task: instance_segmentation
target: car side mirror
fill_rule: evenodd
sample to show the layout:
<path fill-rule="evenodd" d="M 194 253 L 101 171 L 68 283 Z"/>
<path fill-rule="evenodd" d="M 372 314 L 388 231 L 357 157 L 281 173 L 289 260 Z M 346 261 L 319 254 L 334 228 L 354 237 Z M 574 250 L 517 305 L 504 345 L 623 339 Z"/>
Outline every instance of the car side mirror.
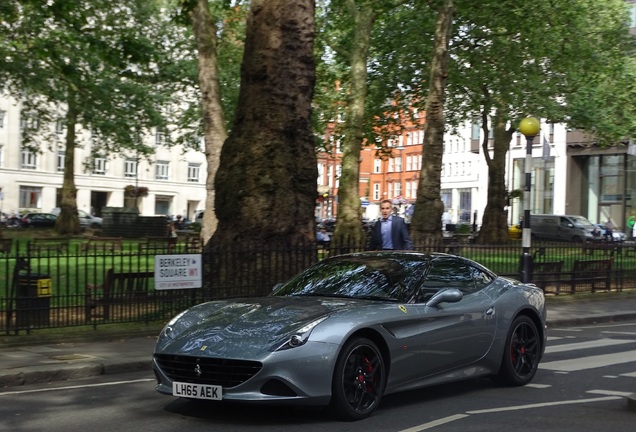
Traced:
<path fill-rule="evenodd" d="M 449 302 L 451 303 L 458 302 L 463 299 L 463 293 L 459 289 L 453 288 L 448 288 L 450 289 L 445 289 L 436 293 L 426 304 L 427 307 L 435 307 L 439 304 L 443 302 Z"/>

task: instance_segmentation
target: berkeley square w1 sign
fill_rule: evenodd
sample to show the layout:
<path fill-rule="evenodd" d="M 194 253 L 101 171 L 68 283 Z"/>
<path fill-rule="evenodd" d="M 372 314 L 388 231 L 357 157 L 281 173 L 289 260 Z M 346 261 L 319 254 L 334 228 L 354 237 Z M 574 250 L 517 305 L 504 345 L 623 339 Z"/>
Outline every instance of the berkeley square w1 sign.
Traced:
<path fill-rule="evenodd" d="M 202 258 L 201 254 L 189 254 L 185 255 L 155 255 L 155 277 L 155 290 L 172 289 L 202 288 Z"/>

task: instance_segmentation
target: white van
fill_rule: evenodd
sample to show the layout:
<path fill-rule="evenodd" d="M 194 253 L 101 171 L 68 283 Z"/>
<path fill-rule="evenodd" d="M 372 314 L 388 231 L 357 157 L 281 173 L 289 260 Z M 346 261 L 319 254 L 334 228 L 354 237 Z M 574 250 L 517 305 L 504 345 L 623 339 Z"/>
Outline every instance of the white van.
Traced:
<path fill-rule="evenodd" d="M 532 238 L 548 240 L 553 240 L 573 242 L 583 242 L 593 239 L 595 227 L 587 218 L 577 215 L 561 215 L 533 214 L 531 217 L 531 223 L 530 225 Z"/>

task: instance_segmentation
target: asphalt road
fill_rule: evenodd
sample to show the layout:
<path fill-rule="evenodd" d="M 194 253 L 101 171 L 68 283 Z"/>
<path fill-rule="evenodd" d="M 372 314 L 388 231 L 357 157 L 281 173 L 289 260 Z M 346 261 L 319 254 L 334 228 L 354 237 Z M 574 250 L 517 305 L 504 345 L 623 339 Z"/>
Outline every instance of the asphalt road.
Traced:
<path fill-rule="evenodd" d="M 387 396 L 374 416 L 361 422 L 347 423 L 334 420 L 324 410 L 236 405 L 186 401 L 155 393 L 152 373 L 148 371 L 99 376 L 80 380 L 7 388 L 0 392 L 0 430 L 23 432 L 50 430 L 54 431 L 83 432 L 94 430 L 152 432 L 183 430 L 190 432 L 205 431 L 286 431 L 323 432 L 328 427 L 330 432 L 361 431 L 415 432 L 422 431 L 448 432 L 453 431 L 471 432 L 500 430 L 561 432 L 566 431 L 588 432 L 633 430 L 636 419 L 636 412 L 627 408 L 626 396 L 636 391 L 636 320 L 627 322 L 551 329 L 548 349 L 535 380 L 529 386 L 514 388 L 499 388 L 488 379 L 479 379 Z"/>

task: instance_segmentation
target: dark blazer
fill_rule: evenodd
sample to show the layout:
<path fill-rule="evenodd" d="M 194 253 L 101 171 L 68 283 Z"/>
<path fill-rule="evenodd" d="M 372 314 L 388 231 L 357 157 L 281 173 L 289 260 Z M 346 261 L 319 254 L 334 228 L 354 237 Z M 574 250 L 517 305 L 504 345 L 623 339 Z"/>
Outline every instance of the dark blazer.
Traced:
<path fill-rule="evenodd" d="M 391 232 L 392 242 L 394 250 L 411 250 L 413 247 L 407 226 L 403 218 L 396 216 L 392 216 L 391 223 Z M 371 238 L 369 246 L 370 250 L 382 250 L 381 226 L 381 222 L 379 219 L 374 225 L 371 231 Z"/>

